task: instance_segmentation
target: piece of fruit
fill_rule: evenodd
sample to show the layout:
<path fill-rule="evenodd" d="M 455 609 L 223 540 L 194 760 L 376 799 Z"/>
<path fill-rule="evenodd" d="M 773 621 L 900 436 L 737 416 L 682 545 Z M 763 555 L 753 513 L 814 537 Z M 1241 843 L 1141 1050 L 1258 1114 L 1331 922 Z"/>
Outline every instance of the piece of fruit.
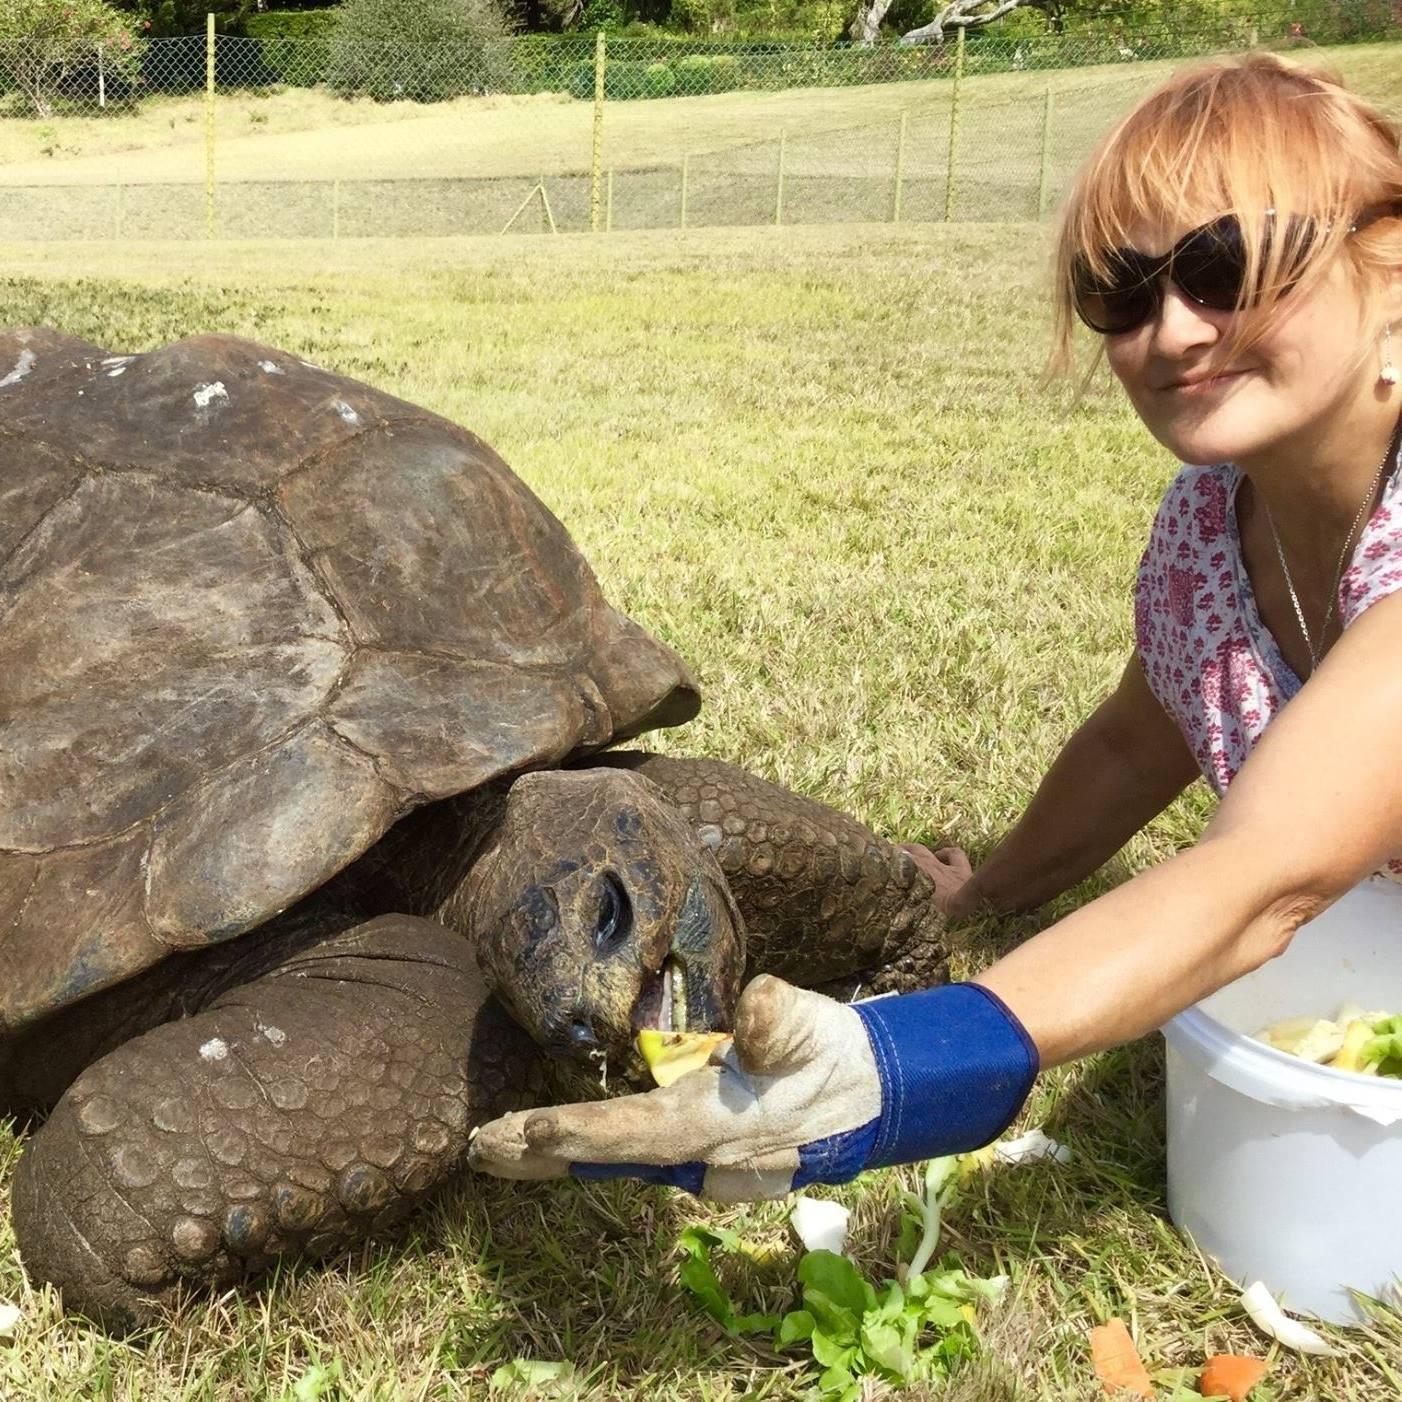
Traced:
<path fill-rule="evenodd" d="M 1232 1402 L 1245 1402 L 1250 1392 L 1268 1371 L 1266 1361 L 1250 1356 L 1219 1354 L 1207 1359 L 1200 1377 L 1199 1390 L 1203 1397 L 1226 1397 Z"/>
<path fill-rule="evenodd" d="M 1318 1019 L 1305 1035 L 1291 1050 L 1299 1058 L 1316 1063 L 1324 1063 L 1337 1054 L 1343 1044 L 1344 1028 L 1327 1019 Z"/>
<path fill-rule="evenodd" d="M 1368 1022 L 1360 1019 L 1351 1021 L 1347 1024 L 1343 1044 L 1331 1064 L 1336 1069 L 1356 1072 L 1362 1070 L 1362 1055 L 1363 1049 L 1373 1035 L 1372 1025 Z"/>
<path fill-rule="evenodd" d="M 1091 1360 L 1095 1373 L 1107 1395 L 1113 1397 L 1123 1390 L 1148 1398 L 1153 1398 L 1152 1382 L 1123 1320 L 1114 1318 L 1090 1331 Z"/>
<path fill-rule="evenodd" d="M 666 1087 L 685 1075 L 706 1065 L 715 1049 L 730 1040 L 730 1034 L 717 1032 L 693 1033 L 667 1032 L 655 1029 L 642 1029 L 637 1035 L 637 1047 L 658 1086 Z"/>
<path fill-rule="evenodd" d="M 1281 1020 L 1262 1029 L 1256 1035 L 1258 1039 L 1282 1051 L 1291 1052 L 1319 1020 L 1313 1017 L 1300 1017 Z"/>

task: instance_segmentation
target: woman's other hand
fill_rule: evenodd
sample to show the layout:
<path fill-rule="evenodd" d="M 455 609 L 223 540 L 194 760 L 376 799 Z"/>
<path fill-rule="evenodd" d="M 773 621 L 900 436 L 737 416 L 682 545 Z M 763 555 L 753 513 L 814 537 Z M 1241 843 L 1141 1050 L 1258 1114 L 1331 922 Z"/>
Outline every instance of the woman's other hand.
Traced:
<path fill-rule="evenodd" d="M 966 889 L 973 875 L 973 868 L 966 853 L 959 847 L 943 847 L 933 851 L 918 843 L 901 844 L 922 872 L 930 878 L 935 888 L 935 903 L 944 914 L 953 919 L 961 919 L 973 913 L 973 903 L 969 898 L 971 893 Z"/>

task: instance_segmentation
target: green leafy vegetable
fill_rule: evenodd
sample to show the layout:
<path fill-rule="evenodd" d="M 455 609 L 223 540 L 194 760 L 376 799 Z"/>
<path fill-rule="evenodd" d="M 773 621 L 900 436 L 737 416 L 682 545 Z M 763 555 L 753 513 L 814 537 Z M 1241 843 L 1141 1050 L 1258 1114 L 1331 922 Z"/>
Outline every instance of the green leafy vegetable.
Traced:
<path fill-rule="evenodd" d="M 711 1251 L 716 1248 L 731 1252 L 742 1251 L 741 1241 L 737 1233 L 724 1228 L 693 1226 L 684 1230 L 678 1242 L 687 1254 L 679 1272 L 681 1283 L 728 1332 L 741 1335 L 770 1332 L 781 1324 L 778 1316 L 760 1313 L 740 1313 L 710 1262 Z"/>
<path fill-rule="evenodd" d="M 517 1358 L 499 1367 L 492 1373 L 489 1383 L 490 1391 L 543 1398 L 573 1395 L 575 1378 L 573 1365 L 568 1362 Z"/>
<path fill-rule="evenodd" d="M 342 1386 L 344 1382 L 342 1365 L 340 1358 L 333 1358 L 329 1364 L 323 1364 L 314 1358 L 289 1389 L 283 1392 L 280 1402 L 333 1402 L 342 1395 Z"/>
<path fill-rule="evenodd" d="M 1373 1023 L 1373 1036 L 1364 1046 L 1361 1056 L 1363 1065 L 1376 1064 L 1380 1076 L 1402 1078 L 1402 1016 L 1391 1016 Z"/>
<path fill-rule="evenodd" d="M 951 1257 L 926 1269 L 938 1242 L 941 1210 L 952 1192 L 951 1159 L 933 1161 L 925 1175 L 923 1195 L 907 1194 L 909 1250 L 922 1268 L 877 1289 L 846 1256 L 823 1250 L 804 1253 L 796 1270 L 802 1305 L 781 1316 L 741 1312 L 712 1265 L 713 1253 L 753 1254 L 737 1233 L 723 1228 L 696 1226 L 685 1229 L 678 1241 L 685 1255 L 679 1271 L 682 1284 L 727 1331 L 737 1334 L 772 1332 L 778 1350 L 808 1349 L 821 1370 L 816 1388 L 825 1402 L 857 1402 L 867 1377 L 893 1384 L 941 1380 L 978 1351 L 975 1311 L 978 1302 L 998 1303 L 1007 1287 L 1007 1278 L 971 1278 Z"/>
<path fill-rule="evenodd" d="M 825 1369 L 819 1379 L 819 1393 L 835 1402 L 852 1402 L 861 1392 L 861 1379 L 868 1374 L 894 1384 L 946 1377 L 952 1366 L 977 1352 L 974 1302 L 1000 1299 L 1006 1280 L 980 1281 L 953 1267 L 910 1277 L 904 1286 L 891 1280 L 878 1292 L 846 1258 L 822 1251 L 805 1254 L 798 1271 L 804 1307 L 786 1314 L 774 1338 L 781 1350 L 808 1341 L 815 1361 Z"/>

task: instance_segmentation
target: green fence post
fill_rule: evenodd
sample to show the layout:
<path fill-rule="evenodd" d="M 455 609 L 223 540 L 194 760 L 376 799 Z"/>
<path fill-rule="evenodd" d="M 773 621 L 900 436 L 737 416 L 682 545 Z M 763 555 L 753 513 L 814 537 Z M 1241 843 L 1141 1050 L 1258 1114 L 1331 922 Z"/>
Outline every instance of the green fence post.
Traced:
<path fill-rule="evenodd" d="M 957 34 L 955 70 L 951 105 L 948 160 L 944 210 L 944 222 L 952 220 L 955 189 L 955 165 L 957 153 L 960 109 L 960 94 L 964 66 L 966 29 L 960 26 Z"/>
<path fill-rule="evenodd" d="M 606 33 L 601 29 L 597 32 L 595 54 L 595 80 L 591 177 L 591 232 L 600 232 L 601 198 L 601 177 L 603 146 L 606 57 Z"/>
<path fill-rule="evenodd" d="M 903 109 L 900 115 L 895 167 L 894 189 L 890 222 L 897 223 L 901 220 L 902 188 L 907 134 L 908 112 Z"/>
<path fill-rule="evenodd" d="M 777 227 L 782 222 L 785 169 L 786 139 L 786 131 L 781 130 L 779 137 L 777 169 L 775 213 L 774 222 Z"/>
<path fill-rule="evenodd" d="M 206 232 L 208 238 L 213 239 L 215 235 L 215 112 L 214 105 L 216 74 L 215 16 L 212 12 L 207 14 L 206 35 L 206 121 L 205 126 L 206 170 L 205 182 L 206 204 Z"/>
<path fill-rule="evenodd" d="M 1049 183 L 1050 147 L 1053 113 L 1053 90 L 1049 82 L 1045 92 L 1041 142 L 1041 154 L 1038 205 L 1038 218 L 1044 217 L 1047 207 Z"/>
<path fill-rule="evenodd" d="M 680 214 L 679 226 L 684 230 L 687 226 L 688 204 L 688 182 L 689 156 L 683 153 L 681 165 Z"/>

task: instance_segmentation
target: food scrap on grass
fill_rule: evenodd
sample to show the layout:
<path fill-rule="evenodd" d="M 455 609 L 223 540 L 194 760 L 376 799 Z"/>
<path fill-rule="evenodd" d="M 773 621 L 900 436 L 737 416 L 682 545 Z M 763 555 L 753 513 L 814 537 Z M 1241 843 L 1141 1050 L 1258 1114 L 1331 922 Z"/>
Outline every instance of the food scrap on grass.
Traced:
<path fill-rule="evenodd" d="M 1211 1356 L 1206 1362 L 1199 1380 L 1199 1390 L 1204 1398 L 1225 1398 L 1232 1402 L 1245 1402 L 1250 1392 L 1269 1370 L 1264 1360 L 1250 1356 L 1225 1354 Z"/>
<path fill-rule="evenodd" d="M 1116 1317 L 1090 1331 L 1090 1345 L 1092 1366 L 1106 1394 L 1112 1398 L 1124 1392 L 1147 1398 L 1153 1398 L 1153 1386 L 1123 1319 Z"/>
<path fill-rule="evenodd" d="M 1257 1326 L 1265 1333 L 1286 1347 L 1298 1352 L 1320 1356 L 1336 1356 L 1338 1351 L 1311 1328 L 1287 1316 L 1262 1282 L 1257 1280 L 1242 1293 L 1241 1300 L 1242 1307 Z"/>

